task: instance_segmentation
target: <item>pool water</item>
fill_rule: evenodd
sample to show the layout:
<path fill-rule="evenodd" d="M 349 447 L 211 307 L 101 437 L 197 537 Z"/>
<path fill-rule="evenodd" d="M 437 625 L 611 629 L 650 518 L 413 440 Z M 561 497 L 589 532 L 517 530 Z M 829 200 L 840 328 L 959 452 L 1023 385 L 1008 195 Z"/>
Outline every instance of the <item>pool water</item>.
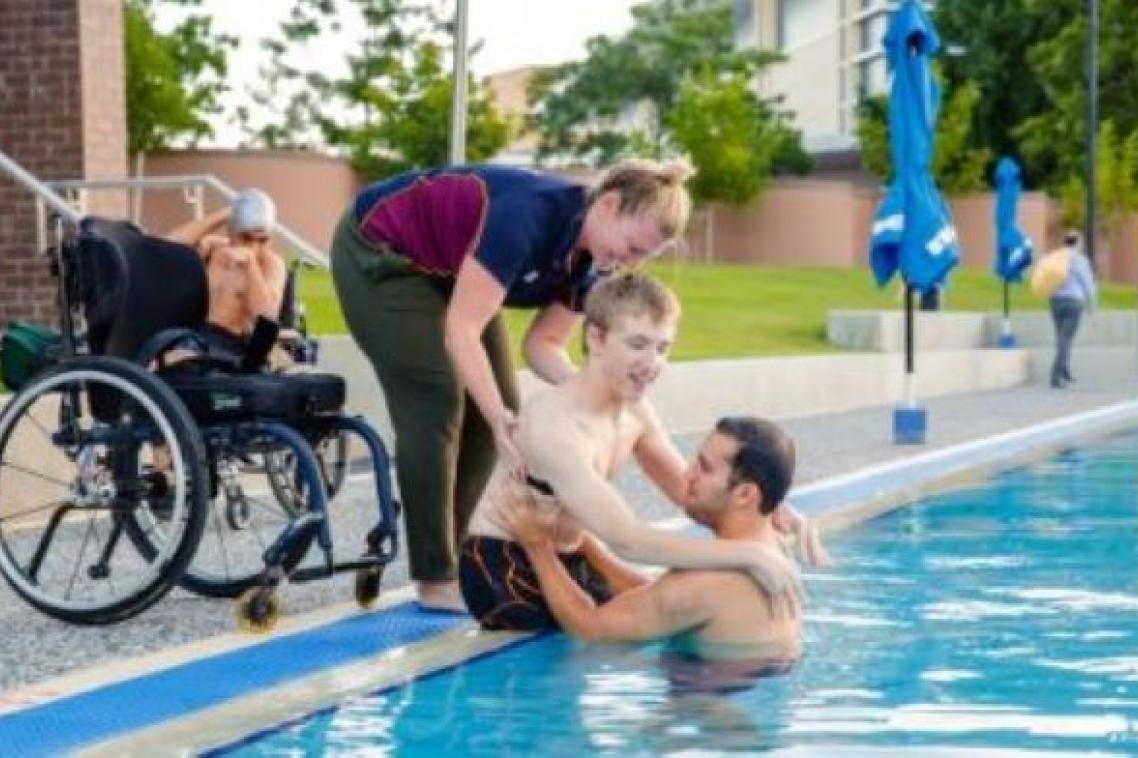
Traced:
<path fill-rule="evenodd" d="M 547 635 L 410 684 L 359 699 L 232 747 L 236 755 L 368 754 L 429 755 L 709 754 L 781 749 L 794 754 L 992 754 L 1001 752 L 1138 753 L 1138 436 L 1131 433 L 1001 474 L 981 485 L 932 497 L 837 536 L 832 545 L 839 569 L 810 577 L 806 657 L 791 674 L 759 680 L 732 694 L 692 692 L 701 672 L 678 670 L 661 646 L 587 646 L 558 635 Z"/>

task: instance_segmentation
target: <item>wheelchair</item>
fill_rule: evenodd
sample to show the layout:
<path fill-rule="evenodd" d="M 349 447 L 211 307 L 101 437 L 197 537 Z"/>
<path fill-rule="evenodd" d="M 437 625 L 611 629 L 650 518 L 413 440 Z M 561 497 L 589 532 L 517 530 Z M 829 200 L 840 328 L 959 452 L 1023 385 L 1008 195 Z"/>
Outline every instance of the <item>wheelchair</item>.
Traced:
<path fill-rule="evenodd" d="M 162 598 L 176 584 L 207 597 L 238 598 L 238 622 L 251 632 L 272 629 L 281 613 L 276 590 L 282 581 L 300 582 L 355 570 L 355 597 L 361 607 L 369 607 L 379 595 L 384 569 L 397 556 L 399 505 L 392 496 L 389 459 L 382 441 L 364 420 L 343 414 L 344 379 L 331 374 L 274 372 L 262 365 L 264 334 L 256 333 L 242 359 L 212 354 L 198 332 L 206 318 L 208 290 L 205 272 L 194 249 L 147 235 L 128 222 L 89 217 L 53 251 L 61 326 L 60 346 L 0 411 L 0 572 L 19 595 L 45 614 L 76 624 L 111 624 L 137 615 Z M 361 530 L 362 555 L 354 560 L 334 561 L 328 505 L 345 481 L 350 440 L 367 455 L 375 476 L 376 526 Z M 303 562 L 314 542 L 321 550 L 317 562 Z M 260 475 L 261 497 L 248 490 Z"/>

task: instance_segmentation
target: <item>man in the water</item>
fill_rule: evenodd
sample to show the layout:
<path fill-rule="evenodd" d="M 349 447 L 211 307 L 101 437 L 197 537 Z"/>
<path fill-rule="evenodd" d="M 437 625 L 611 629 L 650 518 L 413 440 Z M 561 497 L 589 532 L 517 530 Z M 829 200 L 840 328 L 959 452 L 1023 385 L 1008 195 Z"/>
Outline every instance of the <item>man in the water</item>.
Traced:
<path fill-rule="evenodd" d="M 672 637 L 673 649 L 702 659 L 746 664 L 748 674 L 783 672 L 799 658 L 801 647 L 800 607 L 794 593 L 767 591 L 743 570 L 671 570 L 654 581 L 640 575 L 610 555 L 593 537 L 587 550 L 591 564 L 608 580 L 613 599 L 599 603 L 573 580 L 557 554 L 556 508 L 528 503 L 526 497 L 510 498 L 498 511 L 498 518 L 523 548 L 537 576 L 544 599 L 564 631 L 578 638 L 599 641 L 637 641 Z M 796 566 L 781 553 L 781 538 L 772 520 L 789 489 L 795 466 L 795 448 L 789 436 L 773 423 L 755 418 L 723 418 L 705 439 L 688 469 L 686 511 L 694 520 L 714 531 L 715 541 L 748 544 L 782 558 L 782 570 L 797 579 Z"/>

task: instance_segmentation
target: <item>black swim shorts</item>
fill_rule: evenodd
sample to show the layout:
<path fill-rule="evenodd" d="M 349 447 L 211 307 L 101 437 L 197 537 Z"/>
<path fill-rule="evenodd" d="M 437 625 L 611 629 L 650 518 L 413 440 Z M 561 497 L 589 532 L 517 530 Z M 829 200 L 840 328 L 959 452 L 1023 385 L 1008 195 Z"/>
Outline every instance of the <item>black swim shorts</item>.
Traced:
<path fill-rule="evenodd" d="M 198 333 L 206 342 L 211 355 L 230 358 L 240 362 L 244 355 L 247 345 L 247 340 L 244 336 L 236 334 L 218 325 L 207 322 L 200 328 Z"/>
<path fill-rule="evenodd" d="M 462 543 L 459 564 L 459 577 L 462 593 L 468 609 L 485 630 L 533 631 L 559 629 L 559 625 L 542 596 L 538 579 L 523 547 L 515 542 L 484 536 L 468 536 Z M 581 552 L 561 554 L 561 560 L 571 577 L 598 603 L 607 602 L 613 595 L 603 577 L 590 566 Z"/>

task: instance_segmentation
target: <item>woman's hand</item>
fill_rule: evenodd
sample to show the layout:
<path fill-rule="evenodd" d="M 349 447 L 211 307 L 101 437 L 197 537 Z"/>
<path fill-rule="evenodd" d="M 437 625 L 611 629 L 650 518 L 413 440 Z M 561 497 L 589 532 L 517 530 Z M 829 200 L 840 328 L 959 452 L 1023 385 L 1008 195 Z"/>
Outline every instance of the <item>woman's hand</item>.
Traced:
<path fill-rule="evenodd" d="M 495 444 L 499 458 L 505 465 L 511 479 L 518 481 L 523 481 L 526 474 L 525 462 L 517 443 L 518 420 L 515 414 L 507 408 L 499 414 L 492 425 Z"/>

